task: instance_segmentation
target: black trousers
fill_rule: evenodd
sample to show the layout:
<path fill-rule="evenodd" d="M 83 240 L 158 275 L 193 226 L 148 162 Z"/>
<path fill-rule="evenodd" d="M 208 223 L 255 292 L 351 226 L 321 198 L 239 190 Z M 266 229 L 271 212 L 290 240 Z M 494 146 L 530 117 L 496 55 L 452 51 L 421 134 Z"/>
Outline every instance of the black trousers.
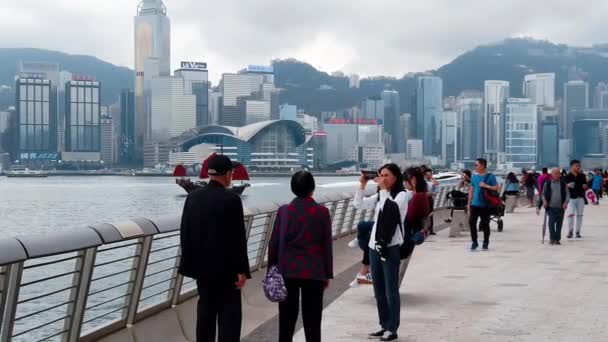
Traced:
<path fill-rule="evenodd" d="M 216 326 L 218 329 L 218 342 L 239 342 L 240 340 L 242 318 L 241 291 L 235 288 L 233 284 L 204 284 L 200 281 L 197 282 L 199 297 L 197 312 L 197 320 L 196 333 L 198 342 L 216 342 Z"/>
<path fill-rule="evenodd" d="M 490 208 L 484 207 L 480 207 L 472 206 L 469 215 L 469 222 L 472 242 L 478 242 L 477 226 L 478 218 L 480 221 L 479 226 L 480 230 L 484 232 L 484 242 L 489 242 L 490 232 Z"/>
<path fill-rule="evenodd" d="M 307 342 L 321 342 L 321 325 L 323 305 L 324 281 L 316 280 L 294 279 L 284 278 L 287 291 L 287 299 L 283 302 L 279 303 L 279 342 L 292 342 L 296 324 L 299 314 L 300 292 L 302 299 L 302 310 L 304 331 Z"/>

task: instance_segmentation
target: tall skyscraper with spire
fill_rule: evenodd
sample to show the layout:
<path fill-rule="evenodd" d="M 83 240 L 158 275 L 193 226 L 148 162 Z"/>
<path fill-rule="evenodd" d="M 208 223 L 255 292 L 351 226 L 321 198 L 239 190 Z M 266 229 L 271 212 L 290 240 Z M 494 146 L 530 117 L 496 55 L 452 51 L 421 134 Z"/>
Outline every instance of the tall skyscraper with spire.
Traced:
<path fill-rule="evenodd" d="M 135 152 L 138 159 L 142 159 L 144 140 L 148 137 L 150 130 L 150 112 L 146 94 L 149 90 L 149 79 L 153 76 L 170 76 L 170 21 L 167 15 L 167 10 L 162 0 L 143 0 L 138 4 L 137 14 L 134 18 L 134 53 L 135 87 L 134 91 L 135 101 L 135 129 L 136 133 L 135 140 Z"/>

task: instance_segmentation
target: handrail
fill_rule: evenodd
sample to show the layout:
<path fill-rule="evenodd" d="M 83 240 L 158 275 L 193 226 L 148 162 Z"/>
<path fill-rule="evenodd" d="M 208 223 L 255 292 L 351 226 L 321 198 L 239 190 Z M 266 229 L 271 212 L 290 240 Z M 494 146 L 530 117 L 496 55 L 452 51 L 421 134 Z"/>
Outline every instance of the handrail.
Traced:
<path fill-rule="evenodd" d="M 108 223 L 52 234 L 0 239 L 0 342 L 41 340 L 61 336 L 62 341 L 88 341 L 118 331 L 147 317 L 149 313 L 179 304 L 197 295 L 192 280 L 177 273 L 181 252 L 179 245 L 180 215 L 168 215 L 156 218 L 140 218 L 114 223 Z M 268 245 L 279 204 L 270 202 L 244 207 L 251 268 L 253 272 L 265 267 Z M 372 218 L 373 210 L 358 210 L 353 207 L 353 193 L 333 193 L 315 198 L 328 208 L 332 217 L 332 232 L 334 239 L 351 234 L 355 231 L 358 221 Z M 445 195 L 456 187 L 440 187 L 434 199 L 436 210 L 446 206 Z"/>

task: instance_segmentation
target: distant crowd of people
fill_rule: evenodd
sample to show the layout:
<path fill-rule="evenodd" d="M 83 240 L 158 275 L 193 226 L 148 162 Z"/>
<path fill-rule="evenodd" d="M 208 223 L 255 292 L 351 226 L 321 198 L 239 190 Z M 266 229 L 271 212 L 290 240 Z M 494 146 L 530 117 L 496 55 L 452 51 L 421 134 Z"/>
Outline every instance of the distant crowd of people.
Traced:
<path fill-rule="evenodd" d="M 198 342 L 235 342 L 240 340 L 242 316 L 241 291 L 251 277 L 242 201 L 238 195 L 228 190 L 232 180 L 233 164 L 227 156 L 217 155 L 209 161 L 210 184 L 191 193 L 185 202 L 181 225 L 181 253 L 179 273 L 196 280 L 199 296 L 196 331 Z M 378 312 L 379 326 L 368 337 L 386 341 L 398 340 L 401 307 L 399 289 L 404 273 L 403 261 L 411 256 L 416 246 L 424 242 L 428 235 L 434 235 L 433 205 L 440 184 L 434 179 L 432 170 L 425 166 L 404 169 L 393 163 L 382 166 L 378 171 L 362 172 L 353 202 L 355 209 L 374 211 L 372 220 L 359 222 L 357 236 L 349 245 L 362 249 L 361 266 L 354 284 L 372 284 Z M 333 276 L 332 224 L 329 210 L 314 200 L 315 180 L 311 172 L 299 171 L 291 177 L 291 189 L 296 198 L 278 210 L 270 238 L 267 257 L 269 269 L 277 269 L 281 278 L 265 294 L 279 303 L 278 342 L 292 341 L 301 305 L 306 342 L 320 342 L 323 298 Z M 573 237 L 575 216 L 576 220 L 576 237 L 580 238 L 586 190 L 592 188 L 600 198 L 608 183 L 608 173 L 599 170 L 589 179 L 582 174 L 579 161 L 572 161 L 570 172 L 564 177 L 561 169 L 544 170 L 541 175 L 523 170 L 521 183 L 511 172 L 501 187 L 495 175 L 487 171 L 487 160 L 480 158 L 475 161 L 475 174 L 467 170 L 462 172 L 459 195 L 455 197 L 468 215 L 472 251 L 479 249 L 478 230 L 483 232 L 482 249 L 488 251 L 490 242 L 490 219 L 506 196 L 518 196 L 522 185 L 532 207 L 535 194 L 539 194 L 538 208 L 545 207 L 548 218 L 551 244 L 560 244 L 562 223 L 567 210 L 569 221 L 569 238 Z M 377 184 L 375 193 L 366 192 L 369 181 Z"/>

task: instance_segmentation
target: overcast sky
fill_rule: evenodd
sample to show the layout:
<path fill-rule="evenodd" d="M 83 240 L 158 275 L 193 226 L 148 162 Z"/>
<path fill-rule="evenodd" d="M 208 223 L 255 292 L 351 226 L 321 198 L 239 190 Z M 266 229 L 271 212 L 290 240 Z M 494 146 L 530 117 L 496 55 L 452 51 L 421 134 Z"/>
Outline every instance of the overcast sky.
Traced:
<path fill-rule="evenodd" d="M 222 72 L 233 72 L 249 64 L 268 64 L 271 59 L 294 57 L 328 72 L 339 70 L 364 75 L 384 75 L 400 77 L 407 72 L 435 69 L 475 46 L 517 36 L 527 36 L 575 45 L 587 45 L 608 41 L 608 0 L 576 1 L 570 0 L 279 0 L 165 0 L 172 27 L 172 62 L 174 69 L 180 60 L 206 61 L 209 65 L 211 79 L 216 82 Z M 51 49 L 76 54 L 89 54 L 118 65 L 133 67 L 133 20 L 139 0 L 0 0 L 0 47 L 31 47 Z"/>

